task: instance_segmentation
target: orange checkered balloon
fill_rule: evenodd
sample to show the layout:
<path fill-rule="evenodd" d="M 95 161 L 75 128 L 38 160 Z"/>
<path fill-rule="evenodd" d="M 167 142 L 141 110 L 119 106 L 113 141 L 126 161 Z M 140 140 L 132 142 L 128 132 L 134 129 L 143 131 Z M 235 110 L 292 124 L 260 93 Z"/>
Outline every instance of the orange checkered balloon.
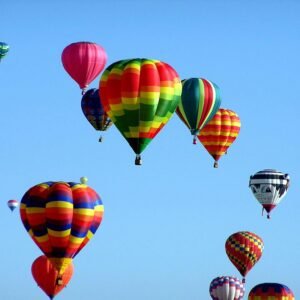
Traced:
<path fill-rule="evenodd" d="M 237 232 L 233 234 L 226 240 L 225 247 L 227 256 L 243 277 L 245 277 L 247 274 L 257 262 L 261 258 L 264 246 L 263 242 L 261 238 L 255 234 L 247 231 L 240 231 L 242 232 Z"/>

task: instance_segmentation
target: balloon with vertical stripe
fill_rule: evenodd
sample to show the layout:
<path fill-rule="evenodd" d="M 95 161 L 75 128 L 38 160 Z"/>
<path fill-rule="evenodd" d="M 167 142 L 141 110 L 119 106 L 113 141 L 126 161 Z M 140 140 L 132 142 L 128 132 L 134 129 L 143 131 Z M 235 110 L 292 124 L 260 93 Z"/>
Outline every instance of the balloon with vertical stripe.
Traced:
<path fill-rule="evenodd" d="M 213 118 L 207 123 L 199 133 L 198 138 L 202 144 L 212 157 L 214 158 L 215 162 L 214 167 L 218 167 L 218 160 L 226 153 L 228 149 L 231 145 L 236 139 L 239 133 L 241 125 L 240 118 L 236 113 L 231 110 L 220 108 L 217 112 Z"/>
<path fill-rule="evenodd" d="M 9 50 L 9 45 L 3 42 L 0 42 L 0 63 L 2 58 L 3 59 L 7 54 Z"/>
<path fill-rule="evenodd" d="M 263 241 L 259 236 L 255 234 L 248 231 L 240 231 L 242 232 L 237 232 L 228 237 L 225 244 L 226 255 L 244 278 L 247 274 L 258 261 L 261 258 L 264 246 Z"/>
<path fill-rule="evenodd" d="M 248 298 L 248 300 L 295 300 L 294 294 L 290 288 L 283 284 L 277 283 L 262 283 L 253 287 L 249 293 Z"/>
<path fill-rule="evenodd" d="M 46 256 L 42 255 L 37 258 L 33 263 L 31 269 L 32 275 L 34 279 L 38 285 L 45 293 L 51 300 L 64 289 L 70 281 L 72 277 L 74 272 L 74 268 L 73 263 L 70 263 L 62 275 L 59 275 L 55 267 Z"/>
<path fill-rule="evenodd" d="M 221 99 L 219 89 L 217 85 L 210 81 L 206 79 L 198 78 L 191 78 L 182 81 L 182 89 L 181 98 L 178 106 L 176 112 L 179 117 L 183 122 L 189 129 L 191 133 L 194 137 L 194 145 L 196 142 L 196 137 L 201 129 L 211 120 L 218 110 L 221 103 Z"/>
<path fill-rule="evenodd" d="M 237 278 L 232 276 L 220 276 L 215 278 L 214 278 L 210 284 L 209 291 L 212 299 L 215 300 L 241 300 L 243 297 L 245 293 L 245 287 L 243 282 Z"/>
<path fill-rule="evenodd" d="M 100 98 L 108 115 L 136 154 L 136 164 L 140 166 L 141 162 L 140 155 L 143 151 L 156 136 L 169 120 L 173 114 L 178 104 L 181 92 L 181 83 L 178 75 L 174 69 L 166 63 L 157 60 L 149 59 L 141 59 L 137 58 L 115 62 L 106 69 L 101 77 L 99 89 L 100 93 Z"/>
<path fill-rule="evenodd" d="M 29 189 L 24 195 L 21 201 L 20 211 L 21 219 L 26 229 L 36 244 L 55 266 L 61 275 L 72 260 L 95 233 L 99 226 L 102 220 L 104 209 L 100 196 L 91 188 L 85 184 L 70 182 L 44 182 Z"/>

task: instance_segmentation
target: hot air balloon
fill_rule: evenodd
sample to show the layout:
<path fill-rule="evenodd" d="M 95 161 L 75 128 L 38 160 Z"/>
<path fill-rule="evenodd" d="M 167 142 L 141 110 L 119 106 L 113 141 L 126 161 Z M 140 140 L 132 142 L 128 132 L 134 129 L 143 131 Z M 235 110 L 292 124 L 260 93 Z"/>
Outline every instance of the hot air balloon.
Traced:
<path fill-rule="evenodd" d="M 103 47 L 95 43 L 89 42 L 77 42 L 69 45 L 63 50 L 61 58 L 64 67 L 67 72 L 79 85 L 82 90 L 83 95 L 88 86 L 101 72 L 103 70 L 107 60 L 107 55 Z"/>
<path fill-rule="evenodd" d="M 84 114 L 86 118 L 93 127 L 98 131 L 105 131 L 113 124 L 104 110 L 102 103 L 101 103 L 98 89 L 89 89 L 83 96 L 81 102 L 81 107 Z M 100 143 L 102 140 L 102 135 L 99 139 Z"/>
<path fill-rule="evenodd" d="M 148 59 L 132 59 L 115 62 L 104 71 L 100 81 L 100 97 L 105 110 L 112 121 L 127 141 L 136 154 L 135 165 L 141 165 L 141 153 L 170 119 L 178 104 L 181 92 L 181 83 L 177 73 L 171 66 L 161 61 Z"/>
<path fill-rule="evenodd" d="M 7 204 L 11 211 L 15 211 L 13 210 L 19 206 L 19 202 L 16 200 L 9 200 L 7 203 Z"/>
<path fill-rule="evenodd" d="M 217 112 L 214 116 L 203 128 L 199 133 L 198 138 L 202 144 L 213 158 L 215 159 L 214 168 L 218 167 L 218 161 L 222 155 L 226 154 L 228 149 L 238 136 L 240 129 L 241 124 L 238 115 L 234 112 L 230 110 L 221 108 Z"/>
<path fill-rule="evenodd" d="M 241 300 L 245 294 L 245 290 L 244 283 L 237 278 L 236 277 L 228 276 L 222 276 L 220 277 L 215 277 L 210 284 L 209 291 L 211 296 L 213 300 Z"/>
<path fill-rule="evenodd" d="M 196 138 L 202 128 L 211 120 L 218 110 L 220 106 L 221 102 L 220 94 L 218 86 L 212 82 L 206 79 L 196 78 L 191 78 L 182 81 L 182 90 L 181 99 L 177 108 L 176 112 L 179 117 L 188 128 L 193 136 L 193 143 L 196 144 Z"/>
<path fill-rule="evenodd" d="M 249 186 L 251 189 L 255 197 L 263 207 L 262 213 L 265 209 L 267 212 L 267 218 L 270 218 L 270 214 L 271 210 L 275 208 L 279 204 L 286 193 L 289 187 L 290 179 L 289 175 L 272 169 L 266 169 L 256 173 L 252 176 L 250 176 Z"/>
<path fill-rule="evenodd" d="M 268 300 L 272 299 L 273 300 L 294 300 L 295 298 L 293 292 L 286 286 L 282 284 L 278 283 L 261 283 L 252 288 L 248 296 L 248 300 Z"/>
<path fill-rule="evenodd" d="M 3 42 L 0 42 L 0 61 L 1 63 L 1 59 L 5 57 L 7 54 L 9 50 L 9 45 Z"/>
<path fill-rule="evenodd" d="M 245 277 L 247 274 L 257 262 L 260 258 L 262 254 L 264 246 L 262 239 L 257 235 L 253 233 L 246 231 L 240 231 L 242 232 L 237 232 L 233 234 L 226 240 L 225 247 L 226 253 L 228 257 L 233 264 L 238 270 L 243 277 L 243 282 L 245 282 Z"/>
<path fill-rule="evenodd" d="M 41 289 L 46 293 L 50 299 L 52 299 L 65 288 L 71 279 L 73 275 L 74 269 L 73 263 L 70 263 L 65 270 L 63 274 L 59 276 L 58 272 L 52 263 L 48 259 L 46 256 L 42 255 L 37 258 L 33 263 L 31 269 L 33 278 Z"/>
<path fill-rule="evenodd" d="M 92 237 L 101 223 L 104 209 L 99 195 L 91 188 L 85 184 L 70 182 L 45 182 L 34 186 L 25 193 L 21 201 L 20 214 L 24 226 L 36 244 L 55 266 L 60 276 L 64 272 L 67 266 Z"/>

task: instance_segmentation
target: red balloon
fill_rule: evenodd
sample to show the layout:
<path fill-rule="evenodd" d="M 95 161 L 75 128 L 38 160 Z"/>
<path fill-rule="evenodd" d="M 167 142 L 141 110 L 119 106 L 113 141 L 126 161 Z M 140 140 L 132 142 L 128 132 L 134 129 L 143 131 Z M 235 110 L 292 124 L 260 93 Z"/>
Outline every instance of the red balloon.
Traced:
<path fill-rule="evenodd" d="M 47 258 L 46 256 L 42 255 L 35 260 L 32 265 L 31 272 L 32 270 L 32 275 L 34 279 L 40 288 L 48 295 L 51 300 L 68 284 L 73 274 L 74 270 L 73 263 L 70 263 L 63 274 L 59 276 L 58 272 L 55 267 Z"/>
<path fill-rule="evenodd" d="M 64 67 L 68 74 L 77 82 L 84 93 L 90 83 L 100 74 L 104 67 L 107 61 L 107 55 L 103 47 L 95 43 L 89 42 L 77 42 L 69 45 L 63 50 L 61 58 Z"/>

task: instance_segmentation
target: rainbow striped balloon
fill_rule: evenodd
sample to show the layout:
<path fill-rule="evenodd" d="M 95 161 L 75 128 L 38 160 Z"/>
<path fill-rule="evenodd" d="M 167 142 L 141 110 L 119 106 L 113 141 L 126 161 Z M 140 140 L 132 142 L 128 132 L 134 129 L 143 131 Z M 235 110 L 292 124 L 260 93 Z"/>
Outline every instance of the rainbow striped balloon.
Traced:
<path fill-rule="evenodd" d="M 252 288 L 248 296 L 248 300 L 294 300 L 295 298 L 293 293 L 290 288 L 282 284 L 276 283 L 261 283 Z"/>
<path fill-rule="evenodd" d="M 228 149 L 238 136 L 240 130 L 241 124 L 239 117 L 236 113 L 228 109 L 221 108 L 209 122 L 200 132 L 198 138 L 202 144 L 210 154 L 215 160 L 214 167 L 218 167 L 218 161 L 222 155 L 226 154 Z"/>
<path fill-rule="evenodd" d="M 141 164 L 140 154 L 155 137 L 169 120 L 177 107 L 181 93 L 181 83 L 177 73 L 171 66 L 161 61 L 149 59 L 130 59 L 116 62 L 109 66 L 104 72 L 101 78 L 99 87 L 101 100 L 105 110 L 112 121 L 137 155 L 136 160 L 137 165 Z"/>
<path fill-rule="evenodd" d="M 31 237 L 41 250 L 55 266 L 59 273 L 62 274 L 71 261 L 88 242 L 92 237 L 98 228 L 102 220 L 104 210 L 102 202 L 99 195 L 91 188 L 84 184 L 69 182 L 46 182 L 37 185 L 29 189 L 24 195 L 21 201 L 20 212 L 22 222 Z"/>
<path fill-rule="evenodd" d="M 190 129 L 191 133 L 194 137 L 193 141 L 196 145 L 196 137 L 201 129 L 211 120 L 216 113 L 219 108 L 221 103 L 221 99 L 219 89 L 217 85 L 210 81 L 206 79 L 196 78 L 190 78 L 182 81 L 182 89 L 181 100 L 176 110 L 176 113 L 186 126 Z"/>

